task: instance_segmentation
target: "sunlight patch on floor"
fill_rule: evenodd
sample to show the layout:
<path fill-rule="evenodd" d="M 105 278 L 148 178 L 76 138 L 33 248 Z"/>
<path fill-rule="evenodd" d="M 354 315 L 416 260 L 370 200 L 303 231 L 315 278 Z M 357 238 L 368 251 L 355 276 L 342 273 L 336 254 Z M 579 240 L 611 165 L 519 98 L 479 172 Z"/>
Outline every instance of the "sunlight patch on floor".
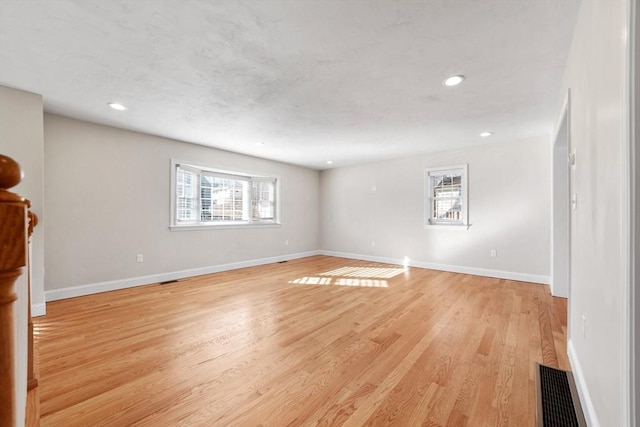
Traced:
<path fill-rule="evenodd" d="M 359 277 L 376 278 L 392 278 L 405 272 L 404 268 L 369 267 L 368 267 L 345 267 L 322 273 L 318 275 L 323 276 Z"/>
<path fill-rule="evenodd" d="M 380 267 L 353 267 L 349 266 L 321 273 L 316 276 L 311 276 L 294 279 L 288 283 L 297 284 L 335 286 L 372 287 L 385 288 L 389 287 L 387 280 L 382 280 L 392 278 L 406 272 L 406 268 Z"/>
<path fill-rule="evenodd" d="M 298 284 L 321 285 L 330 285 L 332 281 L 332 279 L 331 278 L 321 277 L 302 277 L 304 278 L 299 278 L 289 282 L 290 283 Z"/>
<path fill-rule="evenodd" d="M 289 283 L 297 284 L 314 285 L 337 286 L 369 287 L 389 288 L 388 284 L 386 280 L 372 279 L 346 278 L 340 278 L 334 279 L 327 277 L 303 277 L 290 281 Z"/>

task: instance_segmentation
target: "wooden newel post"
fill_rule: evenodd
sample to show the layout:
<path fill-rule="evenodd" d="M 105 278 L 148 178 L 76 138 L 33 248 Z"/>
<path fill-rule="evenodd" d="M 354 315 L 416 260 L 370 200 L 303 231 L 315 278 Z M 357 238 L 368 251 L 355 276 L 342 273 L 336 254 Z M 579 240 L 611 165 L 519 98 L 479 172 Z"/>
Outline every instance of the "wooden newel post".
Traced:
<path fill-rule="evenodd" d="M 16 299 L 15 284 L 17 279 L 22 273 L 28 258 L 28 212 L 29 202 L 8 190 L 18 184 L 21 179 L 21 171 L 17 163 L 7 156 L 0 155 L 0 426 L 15 426 L 16 418 L 15 403 L 16 399 L 15 382 L 15 359 L 16 339 L 14 335 L 15 311 L 14 307 Z"/>

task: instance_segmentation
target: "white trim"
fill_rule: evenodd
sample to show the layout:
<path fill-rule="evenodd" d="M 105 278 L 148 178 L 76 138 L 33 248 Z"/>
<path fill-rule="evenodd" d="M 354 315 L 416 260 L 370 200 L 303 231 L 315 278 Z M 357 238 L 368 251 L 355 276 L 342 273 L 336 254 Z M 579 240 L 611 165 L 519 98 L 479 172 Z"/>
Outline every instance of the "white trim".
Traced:
<path fill-rule="evenodd" d="M 400 265 L 404 265 L 405 259 L 400 259 L 322 250 L 310 251 L 283 255 L 204 267 L 110 281 L 101 282 L 45 291 L 45 298 L 47 302 L 140 286 L 201 275 L 273 263 L 318 255 L 322 255 Z M 408 266 L 465 274 L 542 284 L 549 285 L 549 277 L 546 276 L 496 270 L 439 264 L 415 261 L 409 261 Z M 47 307 L 43 304 L 33 304 L 32 308 L 34 315 L 44 315 Z"/>
<path fill-rule="evenodd" d="M 640 363 L 638 359 L 640 351 L 640 255 L 638 246 L 640 205 L 638 178 L 640 167 L 640 154 L 638 144 L 640 144 L 640 125 L 638 120 L 640 108 L 640 60 L 635 53 L 640 46 L 640 9 L 637 2 L 630 2 L 630 29 L 629 33 L 630 74 L 630 120 L 629 127 L 630 137 L 629 141 L 631 162 L 630 167 L 630 193 L 631 197 L 630 208 L 630 241 L 629 316 L 628 320 L 630 324 L 629 338 L 630 390 L 630 419 L 629 425 L 636 426 L 640 424 L 640 375 Z"/>
<path fill-rule="evenodd" d="M 172 225 L 168 227 L 172 231 L 185 231 L 208 230 L 233 229 L 260 228 L 278 228 L 282 226 L 280 223 L 264 223 L 254 222 L 252 223 L 242 223 L 214 225 L 203 224 L 201 225 L 190 224 L 184 225 Z"/>
<path fill-rule="evenodd" d="M 550 232 L 551 236 L 550 255 L 550 286 L 552 295 L 565 298 L 569 297 L 571 285 L 571 266 L 570 262 L 571 256 L 571 222 L 572 214 L 569 200 L 571 192 L 571 172 L 568 157 L 558 159 L 559 148 L 563 148 L 563 156 L 565 150 L 569 156 L 572 152 L 571 141 L 571 89 L 569 88 L 566 93 L 560 115 L 555 126 L 554 138 L 551 143 L 551 195 L 552 199 L 551 208 L 551 227 Z M 565 219 L 568 229 L 556 230 L 559 220 L 556 216 L 557 210 L 561 210 L 557 203 L 556 198 L 559 194 L 557 184 L 562 182 L 566 178 L 567 190 L 566 206 L 567 212 Z M 564 245 L 556 245 L 556 235 L 558 231 L 566 232 L 567 241 L 562 243 L 566 243 L 567 257 L 561 260 L 555 258 L 561 258 L 556 251 Z M 559 260 L 568 270 L 562 278 L 556 277 Z M 561 130 L 565 127 L 566 122 L 566 147 L 558 144 Z M 563 177 L 559 178 L 556 163 L 560 159 L 565 166 Z M 559 289 L 560 285 L 567 289 Z M 568 310 L 568 317 L 570 322 L 570 314 Z M 567 330 L 571 330 L 570 325 Z"/>
<path fill-rule="evenodd" d="M 31 313 L 33 317 L 43 316 L 46 315 L 46 303 L 42 302 L 44 303 L 35 303 L 31 305 Z"/>
<path fill-rule="evenodd" d="M 230 168 L 226 166 L 214 165 L 204 165 L 198 161 L 194 162 L 176 158 L 171 158 L 171 166 L 174 167 L 180 165 L 189 168 L 193 171 L 205 171 L 220 174 L 227 175 L 230 177 L 242 177 L 247 179 L 254 178 L 279 178 L 281 176 L 254 170 Z"/>
<path fill-rule="evenodd" d="M 103 282 L 82 285 L 47 291 L 45 293 L 45 301 L 51 301 L 82 296 L 151 284 L 201 275 L 273 263 L 312 256 L 321 254 L 319 250 L 303 252 L 237 262 L 185 270 L 157 274 Z"/>
<path fill-rule="evenodd" d="M 23 363 L 28 359 L 28 304 L 27 304 L 29 293 L 28 285 L 30 272 L 26 271 L 17 279 L 14 287 L 17 298 L 13 305 L 13 325 L 14 337 L 13 350 L 14 358 L 13 362 L 14 380 L 14 404 L 15 422 L 14 426 L 20 426 L 25 425 L 25 420 L 27 397 L 27 363 Z M 4 382 L 4 371 L 2 380 Z"/>
<path fill-rule="evenodd" d="M 559 133 L 562 127 L 564 119 L 565 113 L 570 120 L 570 114 L 571 90 L 572 89 L 568 88 L 564 99 L 562 107 L 560 111 L 560 115 L 557 117 L 556 122 L 554 127 L 554 131 L 553 135 L 554 135 L 552 142 L 554 142 L 558 139 Z M 567 132 L 570 133 L 570 126 L 568 126 Z M 570 125 L 570 123 L 567 124 Z"/>
<path fill-rule="evenodd" d="M 622 83 L 624 94 L 622 104 L 622 140 L 620 157 L 621 169 L 620 192 L 621 196 L 620 215 L 620 261 L 622 308 L 620 312 L 621 329 L 620 333 L 621 347 L 620 373 L 621 383 L 621 399 L 620 403 L 621 419 L 621 425 L 631 425 L 631 421 L 634 416 L 633 404 L 634 386 L 635 378 L 632 377 L 634 370 L 631 365 L 635 362 L 632 358 L 634 349 L 633 328 L 634 317 L 633 306 L 633 255 L 632 245 L 634 240 L 632 234 L 634 230 L 632 212 L 632 208 L 634 186 L 633 181 L 634 154 L 632 136 L 633 113 L 634 67 L 634 20 L 632 2 L 626 2 L 626 10 L 628 21 L 626 25 L 626 37 L 623 41 L 627 50 L 625 57 L 624 69 L 627 74 Z"/>
<path fill-rule="evenodd" d="M 569 360 L 576 383 L 581 405 L 585 413 L 584 414 L 588 426 L 593 427 L 600 427 L 600 424 L 598 420 L 594 406 L 587 387 L 583 371 L 580 364 L 572 339 L 569 339 L 567 346 Z"/>
<path fill-rule="evenodd" d="M 626 43 L 627 53 L 625 57 L 625 70 L 627 78 L 622 81 L 623 93 L 629 94 L 623 97 L 622 108 L 622 148 L 620 153 L 621 169 L 620 192 L 621 196 L 620 217 L 620 261 L 622 308 L 620 312 L 621 332 L 621 356 L 620 365 L 621 391 L 620 408 L 622 425 L 631 425 L 635 417 L 634 402 L 635 395 L 634 360 L 635 347 L 634 335 L 635 331 L 633 324 L 635 320 L 634 303 L 634 244 L 635 240 L 634 213 L 635 192 L 634 177 L 635 172 L 634 127 L 635 62 L 635 13 L 634 2 L 626 2 L 626 10 L 628 21 L 626 27 Z"/>
<path fill-rule="evenodd" d="M 323 255 L 352 259 L 393 264 L 443 271 L 503 279 L 541 284 L 545 285 L 549 285 L 549 276 L 531 274 L 479 268 L 451 265 L 439 264 L 427 262 L 415 261 L 412 260 L 405 264 L 405 260 L 398 258 L 383 257 L 360 254 L 347 253 L 322 250 L 319 252 Z"/>

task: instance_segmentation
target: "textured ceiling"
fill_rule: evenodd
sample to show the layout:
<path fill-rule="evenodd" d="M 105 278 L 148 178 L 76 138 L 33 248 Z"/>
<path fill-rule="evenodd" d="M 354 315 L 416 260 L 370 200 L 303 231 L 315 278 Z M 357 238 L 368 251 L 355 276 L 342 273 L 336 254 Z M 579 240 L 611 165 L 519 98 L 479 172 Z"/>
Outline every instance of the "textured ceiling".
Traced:
<path fill-rule="evenodd" d="M 334 160 L 334 167 L 434 151 L 550 134 L 555 119 L 559 88 L 579 3 L 573 0 L 321 1 L 87 1 L 22 1 L 0 0 L 0 84 L 41 94 L 48 112 L 319 169 L 327 168 L 326 160 Z M 460 87 L 445 88 L 442 79 L 453 74 L 464 74 L 467 78 Z M 106 107 L 111 100 L 127 105 L 127 112 L 118 112 Z M 477 134 L 488 129 L 495 134 L 482 140 Z"/>

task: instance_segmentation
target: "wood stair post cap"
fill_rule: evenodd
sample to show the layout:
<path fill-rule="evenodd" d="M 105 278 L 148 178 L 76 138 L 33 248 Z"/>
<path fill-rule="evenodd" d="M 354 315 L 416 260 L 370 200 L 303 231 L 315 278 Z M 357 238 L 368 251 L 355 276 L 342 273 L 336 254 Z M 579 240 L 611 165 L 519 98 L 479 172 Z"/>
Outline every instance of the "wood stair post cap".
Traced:
<path fill-rule="evenodd" d="M 22 173 L 19 165 L 11 158 L 7 156 L 0 154 L 0 190 L 7 190 L 15 186 L 21 181 L 22 177 Z"/>

